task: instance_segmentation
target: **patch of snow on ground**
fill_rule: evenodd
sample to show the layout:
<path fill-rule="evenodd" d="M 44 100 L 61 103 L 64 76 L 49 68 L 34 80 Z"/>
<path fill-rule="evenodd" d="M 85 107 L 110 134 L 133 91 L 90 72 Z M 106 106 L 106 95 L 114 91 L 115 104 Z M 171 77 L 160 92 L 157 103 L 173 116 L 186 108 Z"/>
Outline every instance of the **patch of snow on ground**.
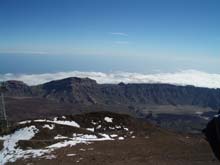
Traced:
<path fill-rule="evenodd" d="M 119 137 L 118 140 L 124 140 L 124 137 Z"/>
<path fill-rule="evenodd" d="M 45 119 L 36 119 L 38 120 L 34 120 L 34 122 L 47 122 L 47 120 Z"/>
<path fill-rule="evenodd" d="M 129 129 L 125 127 L 124 130 L 129 131 Z"/>
<path fill-rule="evenodd" d="M 113 134 L 109 136 L 113 138 L 119 136 L 117 134 Z"/>
<path fill-rule="evenodd" d="M 57 140 L 58 139 L 68 139 L 68 137 L 60 135 L 58 135 L 53 138 L 55 139 Z"/>
<path fill-rule="evenodd" d="M 118 129 L 121 129 L 121 126 L 114 126 Z"/>
<path fill-rule="evenodd" d="M 71 157 L 72 156 L 76 156 L 76 154 L 68 154 L 65 156 Z"/>
<path fill-rule="evenodd" d="M 89 139 L 93 140 L 91 139 L 97 139 L 97 136 L 93 135 L 82 135 L 80 138 L 79 136 L 80 140 L 91 140 Z"/>
<path fill-rule="evenodd" d="M 113 139 L 109 136 L 109 135 L 101 133 L 99 134 L 105 138 L 100 138 L 99 141 L 106 140 L 115 140 Z"/>
<path fill-rule="evenodd" d="M 31 120 L 26 120 L 28 121 L 22 121 L 17 124 L 24 124 L 31 123 Z"/>
<path fill-rule="evenodd" d="M 50 122 L 62 125 L 72 126 L 75 127 L 80 128 L 79 124 L 74 121 L 67 121 L 55 120 L 57 121 L 52 121 Z"/>
<path fill-rule="evenodd" d="M 78 150 L 82 151 L 86 151 L 86 149 L 82 148 Z"/>
<path fill-rule="evenodd" d="M 113 119 L 114 118 L 106 117 L 105 116 L 104 120 L 109 123 L 111 123 Z"/>
<path fill-rule="evenodd" d="M 79 143 L 81 143 L 79 141 L 75 141 L 71 140 L 67 141 L 68 140 L 65 141 L 56 143 L 51 145 L 46 148 L 49 149 L 57 149 L 69 146 L 72 147 L 70 146 L 74 146 Z"/>
<path fill-rule="evenodd" d="M 5 164 L 8 162 L 14 162 L 18 159 L 21 158 L 25 158 L 42 156 L 45 153 L 41 150 L 25 150 L 25 151 L 19 148 L 17 148 L 17 142 L 20 140 L 29 140 L 34 137 L 34 136 L 39 130 L 34 126 L 30 126 L 28 127 L 22 128 L 16 131 L 10 135 L 5 135 L 7 136 L 0 137 L 0 140 L 4 140 L 4 148 L 1 150 L 0 155 L 0 164 Z"/>
<path fill-rule="evenodd" d="M 113 140 L 115 139 L 113 139 L 106 134 L 99 134 L 104 137 L 100 138 L 96 137 L 98 136 L 92 135 L 88 135 L 84 134 L 86 135 L 80 134 L 73 134 L 73 138 L 68 139 L 70 140 L 64 140 L 66 141 L 56 143 L 47 147 L 49 149 L 54 149 L 61 148 L 69 146 L 72 147 L 70 146 L 75 146 L 75 145 L 80 143 L 85 144 L 90 144 L 91 142 L 98 141 Z"/>
<path fill-rule="evenodd" d="M 14 162 L 19 159 L 36 158 L 36 157 L 52 159 L 54 158 L 54 156 L 49 154 L 56 149 L 57 149 L 68 146 L 74 146 L 77 144 L 90 144 L 91 142 L 100 141 L 110 140 L 114 140 L 113 138 L 106 134 L 98 134 L 102 136 L 101 138 L 100 138 L 95 135 L 79 134 L 74 133 L 72 138 L 70 138 L 59 135 L 56 136 L 55 139 L 59 139 L 68 138 L 68 140 L 64 140 L 64 141 L 53 144 L 43 149 L 30 149 L 24 150 L 18 147 L 17 146 L 17 142 L 20 140 L 29 140 L 33 138 L 39 131 L 36 127 L 36 126 L 32 125 L 32 126 L 25 127 L 20 129 L 9 135 L 7 135 L 0 137 L 0 140 L 4 140 L 4 147 L 0 152 L 0 164 L 3 165 L 9 162 Z M 34 122 L 47 122 L 51 124 L 52 122 L 52 126 L 46 123 L 43 127 L 51 129 L 54 128 L 54 123 L 59 124 L 77 127 L 79 127 L 79 126 L 76 122 L 72 121 L 58 121 L 60 120 L 53 121 L 44 119 L 40 119 L 38 120 L 34 120 Z M 25 121 L 22 123 L 29 123 L 29 121 Z M 110 120 L 106 119 L 109 121 L 112 121 L 112 119 Z"/>
<path fill-rule="evenodd" d="M 44 128 L 48 128 L 49 130 L 53 130 L 55 126 L 54 124 L 48 125 L 50 124 L 46 124 L 42 127 Z"/>
<path fill-rule="evenodd" d="M 99 125 L 95 128 L 98 129 L 102 128 L 101 127 L 101 125 Z"/>
<path fill-rule="evenodd" d="M 53 123 L 57 124 L 70 126 L 80 128 L 80 125 L 74 121 L 67 121 L 61 120 L 57 120 L 57 117 L 55 117 L 54 120 L 50 120 L 42 119 L 34 120 L 34 122 L 44 122 Z"/>
<path fill-rule="evenodd" d="M 95 131 L 94 128 L 86 128 L 86 130 L 93 132 Z"/>
<path fill-rule="evenodd" d="M 92 120 L 91 123 L 94 125 L 99 124 L 97 123 Z"/>
<path fill-rule="evenodd" d="M 83 135 L 84 134 L 79 134 L 73 133 L 73 137 L 79 137 Z"/>

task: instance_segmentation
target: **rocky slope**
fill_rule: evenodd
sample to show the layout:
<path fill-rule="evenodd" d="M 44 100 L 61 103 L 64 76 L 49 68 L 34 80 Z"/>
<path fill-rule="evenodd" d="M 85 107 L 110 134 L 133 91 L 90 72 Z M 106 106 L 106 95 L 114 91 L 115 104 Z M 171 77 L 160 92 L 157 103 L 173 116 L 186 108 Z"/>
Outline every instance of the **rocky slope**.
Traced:
<path fill-rule="evenodd" d="M 204 132 L 206 136 L 208 141 L 209 141 L 211 148 L 212 146 L 213 151 L 218 159 L 220 160 L 220 112 L 219 110 L 219 114 L 214 116 L 214 117 L 208 124 L 205 130 L 204 131 Z"/>
<path fill-rule="evenodd" d="M 52 117 L 46 119 L 28 120 L 17 123 L 9 134 L 0 136 L 0 141 L 2 145 L 0 149 L 0 164 L 41 164 L 74 164 L 78 163 L 83 164 L 138 164 L 154 164 L 171 165 L 178 164 L 183 165 L 185 164 L 192 165 L 196 164 L 201 165 L 218 164 L 219 162 L 214 156 L 208 144 L 202 135 L 198 136 L 185 134 L 179 134 L 167 131 L 146 122 L 125 115 L 107 112 L 95 112 L 76 115 Z"/>

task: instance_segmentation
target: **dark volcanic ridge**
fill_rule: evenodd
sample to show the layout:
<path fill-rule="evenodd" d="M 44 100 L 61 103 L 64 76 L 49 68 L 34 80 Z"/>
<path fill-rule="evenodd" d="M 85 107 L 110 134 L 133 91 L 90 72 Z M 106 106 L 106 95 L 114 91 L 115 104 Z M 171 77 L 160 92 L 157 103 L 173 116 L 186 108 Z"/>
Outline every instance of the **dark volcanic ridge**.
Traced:
<path fill-rule="evenodd" d="M 8 96 L 21 97 L 36 97 L 45 98 L 62 102 L 80 104 L 103 104 L 107 105 L 112 104 L 143 105 L 190 105 L 204 107 L 209 107 L 213 109 L 218 109 L 220 106 L 220 89 L 215 89 L 203 88 L 191 86 L 180 86 L 165 84 L 126 84 L 122 83 L 118 84 L 97 84 L 96 81 L 88 78 L 79 78 L 73 77 L 60 80 L 52 81 L 41 85 L 35 86 L 29 86 L 19 81 L 8 81 L 4 83 L 8 91 L 6 94 Z"/>

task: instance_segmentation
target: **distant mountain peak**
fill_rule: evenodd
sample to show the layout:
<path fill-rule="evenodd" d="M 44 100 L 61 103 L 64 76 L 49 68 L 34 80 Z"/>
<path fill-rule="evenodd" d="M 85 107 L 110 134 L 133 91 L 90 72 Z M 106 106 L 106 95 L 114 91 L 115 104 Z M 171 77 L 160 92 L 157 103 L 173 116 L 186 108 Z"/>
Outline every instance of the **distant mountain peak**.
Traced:
<path fill-rule="evenodd" d="M 70 77 L 68 78 L 63 79 L 59 80 L 55 80 L 44 84 L 51 84 L 55 83 L 66 84 L 73 84 L 88 85 L 94 85 L 98 83 L 94 80 L 89 78 Z"/>
<path fill-rule="evenodd" d="M 4 83 L 6 86 L 9 85 L 23 85 L 27 86 L 28 85 L 23 82 L 24 81 L 13 80 L 9 80 Z"/>

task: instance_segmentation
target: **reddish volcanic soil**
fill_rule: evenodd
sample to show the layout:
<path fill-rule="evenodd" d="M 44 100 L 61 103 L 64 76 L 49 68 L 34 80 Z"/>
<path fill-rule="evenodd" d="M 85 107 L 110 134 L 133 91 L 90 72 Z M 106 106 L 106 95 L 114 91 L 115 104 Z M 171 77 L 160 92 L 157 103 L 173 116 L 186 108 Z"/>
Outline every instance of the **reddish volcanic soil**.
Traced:
<path fill-rule="evenodd" d="M 20 160 L 11 164 L 21 165 L 25 164 L 42 165 L 62 165 L 79 164 L 88 165 L 92 164 L 97 165 L 109 165 L 113 164 L 118 165 L 146 165 L 144 164 L 153 165 L 216 165 L 220 163 L 214 156 L 209 145 L 203 138 L 198 137 L 194 137 L 172 134 L 174 133 L 157 132 L 150 136 L 142 137 L 131 138 L 124 140 L 107 141 L 97 142 L 88 145 L 84 144 L 79 144 L 75 146 L 63 148 L 55 151 L 51 154 L 56 155 L 56 158 L 50 159 L 37 159 L 39 158 L 32 159 Z M 70 155 L 75 154 L 77 155 Z"/>

